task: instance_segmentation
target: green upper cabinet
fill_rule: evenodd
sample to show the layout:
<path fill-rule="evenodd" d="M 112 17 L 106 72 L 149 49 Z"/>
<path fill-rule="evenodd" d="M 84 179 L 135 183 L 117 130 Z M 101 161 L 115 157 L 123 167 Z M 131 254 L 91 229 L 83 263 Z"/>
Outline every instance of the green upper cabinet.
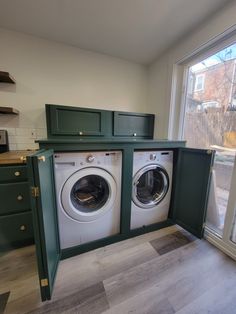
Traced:
<path fill-rule="evenodd" d="M 143 138 L 152 139 L 153 138 L 154 122 L 154 115 L 152 114 L 139 113 L 125 112 L 124 112 L 117 111 L 113 112 L 113 134 L 114 136 L 123 137 L 139 137 Z"/>
<path fill-rule="evenodd" d="M 183 148 L 179 148 L 177 158 L 176 170 L 174 174 L 174 180 L 172 202 L 172 206 L 170 214 L 170 218 L 172 218 L 174 222 L 178 224 L 193 234 L 200 238 L 203 236 L 209 190 L 211 175 L 211 171 L 214 159 L 214 151 L 210 150 Z"/>
<path fill-rule="evenodd" d="M 84 137 L 91 138 L 105 138 L 120 137 L 122 138 L 127 137 L 131 138 L 136 137 L 146 139 L 153 139 L 154 121 L 154 115 L 152 114 L 113 111 L 88 108 L 54 105 L 46 104 L 46 110 L 47 126 L 48 138 L 80 138 Z"/>
<path fill-rule="evenodd" d="M 48 132 L 48 138 L 61 136 L 84 137 L 98 137 L 111 136 L 112 125 L 112 112 L 104 110 L 91 109 L 87 108 L 83 108 L 67 106 L 53 105 L 46 105 L 47 128 Z"/>

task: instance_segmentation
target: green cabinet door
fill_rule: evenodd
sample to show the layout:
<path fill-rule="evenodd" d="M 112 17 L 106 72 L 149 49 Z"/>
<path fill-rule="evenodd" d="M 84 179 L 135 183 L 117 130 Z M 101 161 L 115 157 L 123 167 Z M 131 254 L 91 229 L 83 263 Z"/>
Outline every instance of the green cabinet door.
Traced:
<path fill-rule="evenodd" d="M 177 161 L 175 175 L 174 173 L 175 178 L 173 186 L 173 201 L 170 216 L 176 224 L 178 224 L 196 236 L 200 238 L 203 236 L 206 212 L 209 190 L 210 181 L 212 165 L 214 160 L 214 151 L 208 150 L 185 148 L 178 149 Z"/>
<path fill-rule="evenodd" d="M 31 202 L 33 218 L 33 222 L 35 239 L 37 258 L 42 301 L 51 299 L 53 287 L 61 252 L 60 250 L 56 202 L 54 180 L 53 151 L 51 150 L 38 151 L 39 152 L 32 156 L 27 157 L 28 172 L 31 190 Z"/>
<path fill-rule="evenodd" d="M 154 123 L 154 115 L 152 114 L 126 112 L 122 112 L 116 111 L 113 114 L 113 135 L 115 136 L 126 137 L 137 137 L 153 139 Z"/>
<path fill-rule="evenodd" d="M 106 136 L 111 135 L 112 127 L 111 125 L 112 121 L 112 112 L 104 110 L 85 108 L 67 106 L 55 105 L 46 105 L 47 128 L 48 132 L 48 137 L 68 136 L 91 137 L 95 137 Z"/>

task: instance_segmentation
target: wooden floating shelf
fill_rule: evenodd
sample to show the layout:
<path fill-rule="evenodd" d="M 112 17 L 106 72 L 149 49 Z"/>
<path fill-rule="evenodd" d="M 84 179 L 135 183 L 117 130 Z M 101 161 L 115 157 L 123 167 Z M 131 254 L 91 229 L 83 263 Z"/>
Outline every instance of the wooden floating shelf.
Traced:
<path fill-rule="evenodd" d="M 9 72 L 0 71 L 0 83 L 6 83 L 15 84 L 15 81 L 13 77 L 12 78 L 10 74 L 9 73 Z"/>
<path fill-rule="evenodd" d="M 11 107 L 0 107 L 0 114 L 11 114 L 18 115 L 19 113 L 19 111 L 18 110 Z"/>

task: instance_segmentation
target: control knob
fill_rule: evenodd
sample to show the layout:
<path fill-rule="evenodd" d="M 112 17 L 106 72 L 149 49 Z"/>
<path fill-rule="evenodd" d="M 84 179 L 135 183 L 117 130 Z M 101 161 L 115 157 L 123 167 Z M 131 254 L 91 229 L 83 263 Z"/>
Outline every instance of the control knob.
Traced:
<path fill-rule="evenodd" d="M 87 158 L 87 162 L 92 163 L 94 161 L 95 157 L 93 155 L 89 155 Z"/>
<path fill-rule="evenodd" d="M 150 153 L 150 160 L 154 161 L 155 159 L 156 161 L 156 154 L 152 153 L 151 155 Z"/>

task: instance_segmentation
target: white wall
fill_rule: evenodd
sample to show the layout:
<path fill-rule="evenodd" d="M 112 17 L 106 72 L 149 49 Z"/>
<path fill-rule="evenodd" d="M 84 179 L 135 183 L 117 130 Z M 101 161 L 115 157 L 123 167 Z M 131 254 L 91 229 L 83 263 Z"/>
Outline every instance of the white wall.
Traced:
<path fill-rule="evenodd" d="M 175 84 L 172 77 L 174 65 L 187 56 L 193 53 L 206 43 L 216 36 L 222 33 L 236 23 L 236 3 L 235 0 L 203 24 L 193 33 L 175 46 L 170 49 L 165 53 L 153 64 L 149 68 L 149 110 L 157 115 L 156 119 L 157 123 L 155 132 L 156 138 L 177 138 L 177 127 L 179 115 L 179 108 L 175 108 L 174 117 L 174 122 L 175 126 L 173 134 L 168 134 L 168 128 L 170 112 L 171 93 L 173 84 Z M 179 107 L 179 102 L 175 104 Z"/>
<path fill-rule="evenodd" d="M 5 115 L 0 115 L 0 129 L 9 129 L 10 149 L 20 149 L 35 148 L 34 139 L 46 137 L 45 127 L 46 128 L 44 107 L 45 103 L 58 104 L 116 110 L 147 112 L 147 68 L 134 63 L 100 54 L 90 52 L 73 47 L 6 30 L 0 28 L 0 70 L 9 72 L 17 80 L 15 85 L 0 83 L 0 106 L 14 107 L 20 111 L 19 116 Z"/>

